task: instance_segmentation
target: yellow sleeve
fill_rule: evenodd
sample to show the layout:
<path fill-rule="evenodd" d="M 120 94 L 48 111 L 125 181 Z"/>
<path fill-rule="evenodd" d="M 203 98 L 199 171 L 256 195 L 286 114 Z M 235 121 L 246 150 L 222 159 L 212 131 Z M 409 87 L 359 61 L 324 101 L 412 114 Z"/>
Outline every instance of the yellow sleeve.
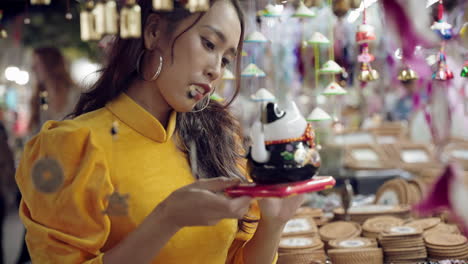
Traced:
<path fill-rule="evenodd" d="M 256 201 L 252 205 L 245 219 L 256 220 L 252 223 L 244 223 L 245 230 L 240 230 L 238 231 L 234 240 L 230 248 L 228 253 L 227 264 L 244 264 L 244 257 L 243 253 L 244 247 L 248 241 L 252 238 L 256 230 L 258 221 L 260 218 L 260 210 Z M 276 254 L 273 264 L 277 263 L 278 254 Z"/>
<path fill-rule="evenodd" d="M 101 250 L 105 244 L 110 232 L 110 221 L 107 215 L 104 215 L 106 196 L 113 192 L 106 161 L 102 151 L 98 147 L 91 136 L 89 129 L 73 127 L 73 121 L 56 122 L 52 121 L 45 124 L 40 134 L 31 140 L 26 147 L 16 175 L 17 182 L 23 197 L 20 206 L 20 216 L 26 228 L 26 241 L 32 259 L 32 263 L 71 264 L 79 263 L 94 264 L 102 263 L 103 252 Z M 31 181 L 31 173 L 34 163 L 44 157 L 54 159 L 61 164 L 64 175 L 64 182 L 58 191 L 51 193 L 44 193 L 37 190 Z"/>

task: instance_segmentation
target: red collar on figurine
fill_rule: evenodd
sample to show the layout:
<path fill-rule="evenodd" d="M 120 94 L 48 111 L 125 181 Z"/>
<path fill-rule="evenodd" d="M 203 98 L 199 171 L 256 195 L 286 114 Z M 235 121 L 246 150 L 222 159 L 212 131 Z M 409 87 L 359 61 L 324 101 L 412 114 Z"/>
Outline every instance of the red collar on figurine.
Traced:
<path fill-rule="evenodd" d="M 284 144 L 294 142 L 300 142 L 307 141 L 309 142 L 311 147 L 315 147 L 314 138 L 315 135 L 311 124 L 309 123 L 306 128 L 305 132 L 301 137 L 286 139 L 277 140 L 265 141 L 265 145 Z"/>

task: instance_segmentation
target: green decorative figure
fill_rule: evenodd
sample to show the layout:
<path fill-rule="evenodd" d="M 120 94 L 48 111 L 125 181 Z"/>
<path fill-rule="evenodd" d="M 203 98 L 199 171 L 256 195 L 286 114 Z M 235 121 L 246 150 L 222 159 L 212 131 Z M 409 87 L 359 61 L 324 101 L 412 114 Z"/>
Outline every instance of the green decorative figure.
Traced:
<path fill-rule="evenodd" d="M 294 158 L 294 157 L 293 153 L 286 151 L 285 151 L 281 153 L 281 157 L 282 156 L 284 160 L 289 161 L 293 160 Z"/>

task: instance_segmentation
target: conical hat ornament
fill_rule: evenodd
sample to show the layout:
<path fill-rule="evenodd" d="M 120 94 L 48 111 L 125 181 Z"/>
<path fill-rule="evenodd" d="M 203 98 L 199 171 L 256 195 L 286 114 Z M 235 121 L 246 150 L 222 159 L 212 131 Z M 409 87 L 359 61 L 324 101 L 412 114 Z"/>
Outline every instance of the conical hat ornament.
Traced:
<path fill-rule="evenodd" d="M 319 107 L 315 107 L 317 108 L 314 108 L 310 115 L 308 116 L 306 120 L 310 122 L 313 121 L 322 121 L 331 120 L 331 116 L 329 114 Z"/>
<path fill-rule="evenodd" d="M 276 100 L 275 96 L 265 88 L 260 88 L 256 93 L 251 95 L 251 100 L 257 102 L 272 102 Z"/>
<path fill-rule="evenodd" d="M 300 1 L 297 9 L 293 16 L 293 17 L 300 18 L 312 18 L 316 16 L 316 13 L 310 9 L 305 5 L 303 1 Z"/>
<path fill-rule="evenodd" d="M 254 31 L 245 38 L 244 42 L 247 43 L 267 43 L 268 41 L 268 40 L 262 33 L 258 31 Z"/>
<path fill-rule="evenodd" d="M 235 78 L 235 77 L 232 72 L 228 69 L 225 69 L 224 72 L 222 79 L 225 80 L 234 80 Z"/>
<path fill-rule="evenodd" d="M 255 65 L 256 64 L 251 63 L 244 69 L 241 75 L 243 77 L 265 77 L 266 75 L 263 70 L 262 70 Z"/>
<path fill-rule="evenodd" d="M 312 36 L 307 42 L 307 43 L 311 45 L 312 44 L 330 44 L 330 43 L 329 39 L 319 32 L 315 32 Z"/>
<path fill-rule="evenodd" d="M 283 5 L 276 5 L 268 4 L 265 8 L 265 9 L 260 11 L 259 14 L 260 16 L 269 17 L 280 17 L 282 14 L 284 7 Z"/>
<path fill-rule="evenodd" d="M 466 77 L 464 78 L 468 77 L 468 61 L 465 61 L 464 68 L 463 66 L 460 76 L 462 77 Z"/>
<path fill-rule="evenodd" d="M 331 82 L 322 93 L 324 95 L 343 95 L 347 94 L 347 91 L 341 87 L 338 83 L 334 82 Z"/>
<path fill-rule="evenodd" d="M 322 74 L 335 74 L 339 73 L 343 71 L 342 67 L 338 65 L 335 61 L 331 60 L 330 60 L 326 62 L 319 71 Z"/>

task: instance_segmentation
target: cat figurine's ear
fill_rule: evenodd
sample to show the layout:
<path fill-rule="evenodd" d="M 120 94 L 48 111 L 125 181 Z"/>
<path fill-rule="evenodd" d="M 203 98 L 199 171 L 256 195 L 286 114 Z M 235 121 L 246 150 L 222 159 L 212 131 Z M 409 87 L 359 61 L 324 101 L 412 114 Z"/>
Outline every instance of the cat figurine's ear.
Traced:
<path fill-rule="evenodd" d="M 267 124 L 274 122 L 282 118 L 286 115 L 285 111 L 281 110 L 278 105 L 278 104 L 271 102 L 269 102 L 266 106 L 262 113 L 262 123 Z"/>

